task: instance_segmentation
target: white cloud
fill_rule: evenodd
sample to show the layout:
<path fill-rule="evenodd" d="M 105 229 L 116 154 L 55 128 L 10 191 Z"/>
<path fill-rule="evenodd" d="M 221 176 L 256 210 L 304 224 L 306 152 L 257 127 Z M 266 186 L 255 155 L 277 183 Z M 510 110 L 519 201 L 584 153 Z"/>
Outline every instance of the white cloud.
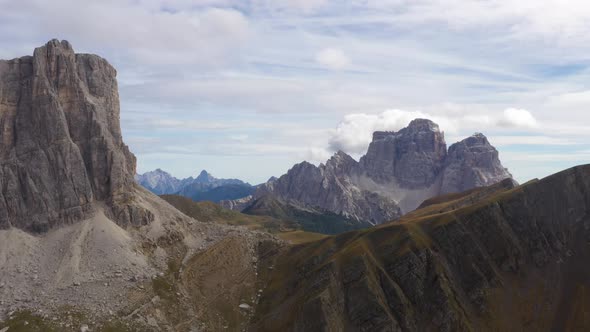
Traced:
<path fill-rule="evenodd" d="M 537 128 L 539 125 L 537 121 L 532 114 L 528 110 L 522 109 L 509 108 L 504 110 L 503 117 L 499 119 L 498 124 L 501 126 L 511 127 L 518 128 Z"/>
<path fill-rule="evenodd" d="M 508 149 L 515 142 L 537 145 L 530 150 L 560 150 L 567 156 L 567 143 L 590 142 L 590 101 L 588 55 L 590 51 L 590 2 L 557 0 L 487 0 L 342 0 L 134 0 L 78 1 L 0 0 L 0 59 L 25 55 L 51 38 L 69 39 L 77 52 L 96 53 L 108 59 L 118 70 L 124 138 L 139 151 L 156 151 L 162 145 L 176 146 L 178 141 L 192 142 L 192 156 L 223 154 L 249 158 L 253 173 L 260 172 L 258 160 L 265 154 L 276 163 L 280 155 L 284 167 L 305 158 L 323 161 L 329 156 L 328 148 L 363 153 L 374 130 L 398 130 L 416 116 L 431 118 L 441 126 L 449 143 L 480 130 Z M 167 159 L 153 158 L 151 165 L 166 163 L 181 167 L 175 156 Z M 392 107 L 414 111 L 379 112 Z M 231 137 L 249 136 L 244 142 L 232 141 Z M 263 145 L 271 141 L 287 151 Z M 325 130 L 340 120 L 344 121 L 334 130 Z M 157 142 L 143 139 L 159 134 Z M 199 132 L 206 134 L 198 139 L 191 138 Z M 264 144 L 240 146 L 236 143 Z M 219 148 L 218 143 L 233 143 Z"/>
<path fill-rule="evenodd" d="M 248 140 L 249 136 L 245 134 L 241 134 L 243 135 L 233 135 L 229 136 L 229 140 L 230 139 L 237 142 L 244 142 Z"/>
<path fill-rule="evenodd" d="M 164 2 L 149 4 L 131 1 L 114 2 L 110 1 L 98 2 L 56 0 L 51 2 L 26 0 L 19 6 L 14 5 L 11 15 L 0 13 L 0 21 L 13 19 L 19 16 L 36 18 L 22 23 L 22 33 L 39 34 L 69 40 L 77 51 L 92 51 L 101 55 L 107 50 L 116 50 L 117 57 L 123 57 L 134 64 L 151 65 L 165 65 L 169 68 L 175 65 L 194 64 L 208 65 L 220 64 L 240 53 L 235 50 L 243 46 L 252 33 L 248 18 L 239 11 L 229 8 L 206 7 L 194 10 L 170 7 Z M 172 6 L 180 4 L 172 2 Z"/>
<path fill-rule="evenodd" d="M 252 3 L 255 10 L 262 11 L 269 11 L 275 14 L 285 12 L 301 12 L 305 14 L 310 14 L 323 7 L 328 4 L 329 0 L 253 0 Z"/>
<path fill-rule="evenodd" d="M 555 146 L 568 146 L 581 144 L 575 140 L 570 138 L 535 135 L 492 135 L 488 137 L 490 141 L 493 145 L 497 147 L 513 145 L 532 145 Z"/>
<path fill-rule="evenodd" d="M 332 153 L 329 151 L 323 148 L 315 147 L 310 147 L 307 151 L 304 156 L 303 156 L 306 161 L 313 163 L 323 163 L 331 157 Z"/>
<path fill-rule="evenodd" d="M 425 1 L 407 0 L 359 0 L 356 5 L 364 6 L 380 11 L 387 11 L 396 13 L 387 17 L 394 24 L 407 24 L 424 25 L 442 23 L 447 25 L 454 29 L 492 28 L 496 27 L 503 29 L 510 38 L 526 39 L 537 38 L 551 44 L 556 42 L 570 44 L 583 40 L 587 40 L 590 31 L 588 23 L 590 19 L 590 3 L 583 0 L 521 0 L 517 1 L 495 0 L 482 1 L 478 0 L 429 0 Z M 383 14 L 376 19 L 384 20 Z"/>
<path fill-rule="evenodd" d="M 334 70 L 338 70 L 343 69 L 350 65 L 351 61 L 344 53 L 342 50 L 333 48 L 325 48 L 316 54 L 315 58 L 316 62 L 330 69 Z"/>
<path fill-rule="evenodd" d="M 345 152 L 355 154 L 364 153 L 368 145 L 372 139 L 372 132 L 382 130 L 396 131 L 408 125 L 410 121 L 416 118 L 437 118 L 421 112 L 397 110 L 389 110 L 378 114 L 368 114 L 364 113 L 350 114 L 346 115 L 343 120 L 339 123 L 328 143 L 330 150 L 334 151 L 341 150 Z M 442 122 L 447 122 L 439 118 Z"/>
<path fill-rule="evenodd" d="M 428 113 L 420 111 L 389 110 L 376 114 L 359 113 L 346 115 L 333 132 L 328 142 L 329 150 L 333 151 L 342 150 L 348 153 L 357 154 L 364 153 L 372 139 L 372 132 L 377 131 L 397 131 L 407 126 L 413 119 L 420 118 L 430 119 L 439 125 L 440 130 L 453 135 L 452 139 L 459 138 L 466 133 L 497 130 L 501 130 L 505 127 L 526 131 L 539 127 L 538 123 L 529 111 L 521 109 L 508 108 L 498 115 L 481 109 L 481 113 L 475 113 L 464 115 L 470 111 L 459 105 L 446 105 L 446 107 L 441 107 L 438 112 L 434 111 Z M 520 144 L 568 145 L 570 141 L 563 139 L 535 136 L 524 136 L 520 140 Z M 498 135 L 498 141 L 506 145 L 518 140 L 517 136 Z M 457 108 L 463 110 L 457 113 Z"/>
<path fill-rule="evenodd" d="M 584 91 L 572 92 L 556 95 L 549 98 L 548 102 L 551 106 L 556 107 L 586 107 L 586 108 L 590 107 L 590 90 L 586 90 Z"/>

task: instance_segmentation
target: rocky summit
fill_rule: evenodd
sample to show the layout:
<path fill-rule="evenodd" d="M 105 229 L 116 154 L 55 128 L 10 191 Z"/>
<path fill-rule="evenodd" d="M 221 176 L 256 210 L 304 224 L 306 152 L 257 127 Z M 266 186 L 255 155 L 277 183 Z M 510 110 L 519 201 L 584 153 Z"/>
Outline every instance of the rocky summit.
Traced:
<path fill-rule="evenodd" d="M 434 183 L 443 168 L 447 150 L 444 135 L 436 124 L 429 120 L 421 119 L 415 119 L 406 127 L 397 132 L 375 132 L 371 143 L 365 156 L 361 158 L 360 165 L 364 174 L 379 183 L 386 183 L 397 182 L 400 187 L 411 189 L 428 187 Z"/>
<path fill-rule="evenodd" d="M 413 210 L 425 200 L 442 194 L 461 192 L 473 188 L 491 185 L 512 176 L 501 164 L 498 153 L 483 134 L 476 134 L 460 142 L 454 144 L 447 150 L 444 134 L 434 122 L 426 119 L 416 119 L 399 131 L 375 131 L 367 152 L 358 162 L 341 150 L 324 164 L 317 166 L 304 162 L 296 165 L 284 175 L 261 186 L 250 199 L 251 203 L 266 195 L 271 195 L 290 204 L 313 208 L 318 208 L 360 221 L 378 224 L 398 218 L 403 214 Z M 247 209 L 248 205 L 241 200 L 240 204 L 225 202 L 225 206 Z"/>
<path fill-rule="evenodd" d="M 122 140 L 119 121 L 119 100 L 115 69 L 105 60 L 95 55 L 75 54 L 70 44 L 66 41 L 52 40 L 44 46 L 37 48 L 31 56 L 0 62 L 0 228 L 15 227 L 27 230 L 40 231 L 86 218 L 93 214 L 96 200 L 103 202 L 107 205 L 106 213 L 121 225 L 138 225 L 148 223 L 153 217 L 151 213 L 131 202 L 129 196 L 134 183 L 136 160 Z"/>

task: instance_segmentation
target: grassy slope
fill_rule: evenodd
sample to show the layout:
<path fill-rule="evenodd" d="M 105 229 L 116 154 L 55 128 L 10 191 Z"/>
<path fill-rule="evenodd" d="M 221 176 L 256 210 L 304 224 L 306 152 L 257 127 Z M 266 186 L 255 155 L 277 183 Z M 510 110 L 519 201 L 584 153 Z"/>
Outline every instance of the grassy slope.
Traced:
<path fill-rule="evenodd" d="M 590 230 L 581 221 L 588 220 L 587 211 L 590 207 L 590 165 L 568 170 L 540 181 L 534 181 L 513 189 L 506 188 L 493 191 L 471 204 L 457 204 L 475 192 L 442 198 L 396 223 L 383 225 L 370 229 L 347 233 L 294 247 L 280 257 L 261 299 L 251 329 L 256 331 L 291 330 L 381 330 L 396 326 L 403 330 L 475 331 L 480 330 L 507 331 L 589 330 L 590 316 L 587 310 L 590 299 L 590 269 L 586 266 L 590 255 Z"/>
<path fill-rule="evenodd" d="M 230 210 L 225 209 L 214 203 L 210 202 L 196 202 L 186 197 L 175 195 L 162 195 L 161 197 L 169 203 L 185 214 L 200 221 L 219 223 L 237 226 L 244 226 L 250 229 L 254 230 L 270 232 L 291 243 L 302 243 L 319 239 L 324 237 L 324 235 L 301 230 L 297 223 L 269 216 L 261 215 L 250 215 Z"/>

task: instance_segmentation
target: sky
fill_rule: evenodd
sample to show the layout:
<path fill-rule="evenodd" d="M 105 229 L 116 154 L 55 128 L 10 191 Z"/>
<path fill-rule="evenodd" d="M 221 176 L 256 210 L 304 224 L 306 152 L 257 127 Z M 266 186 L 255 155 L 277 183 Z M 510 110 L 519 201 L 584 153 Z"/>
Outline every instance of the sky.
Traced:
<path fill-rule="evenodd" d="M 483 132 L 500 152 L 501 160 L 519 182 L 548 175 L 571 166 L 590 162 L 590 1 L 543 0 L 498 1 L 494 0 L 133 0 L 72 1 L 58 0 L 0 0 L 0 58 L 9 59 L 29 54 L 52 38 L 69 40 L 76 52 L 99 54 L 117 68 L 121 103 L 121 121 L 124 139 L 138 158 L 138 173 L 160 168 L 178 177 L 196 176 L 203 168 L 220 178 L 239 178 L 256 184 L 286 172 L 293 164 L 306 160 L 318 164 L 340 149 L 358 158 L 365 152 L 374 130 L 398 130 L 417 117 L 430 118 L 441 126 L 449 145 L 476 132 Z"/>

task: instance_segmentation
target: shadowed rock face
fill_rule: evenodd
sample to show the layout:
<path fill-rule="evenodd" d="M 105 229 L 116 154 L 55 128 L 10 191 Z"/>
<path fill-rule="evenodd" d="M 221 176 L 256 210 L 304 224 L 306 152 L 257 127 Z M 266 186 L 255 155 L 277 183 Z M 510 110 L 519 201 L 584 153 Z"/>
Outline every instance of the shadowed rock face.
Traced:
<path fill-rule="evenodd" d="M 587 309 L 590 304 L 590 270 L 587 263 L 590 253 L 590 166 L 580 166 L 513 189 L 506 188 L 473 204 L 438 213 L 439 206 L 429 214 L 363 231 L 351 232 L 293 248 L 278 258 L 262 296 L 251 327 L 252 331 L 545 331 L 589 330 L 590 324 Z"/>
<path fill-rule="evenodd" d="M 429 186 L 435 181 L 443 166 L 447 151 L 444 135 L 436 124 L 429 120 L 423 119 L 412 120 L 409 125 L 398 132 L 374 132 L 373 140 L 368 149 L 367 153 L 360 161 L 361 167 L 368 176 L 379 182 L 390 182 L 396 180 L 399 185 L 409 188 L 417 188 Z"/>
<path fill-rule="evenodd" d="M 502 165 L 499 159 L 498 152 L 488 141 L 486 137 L 479 133 L 472 136 L 452 145 L 449 149 L 446 161 L 441 189 L 441 194 L 456 192 L 461 192 L 472 188 L 486 186 L 499 182 L 504 179 L 511 178 L 510 174 Z"/>
<path fill-rule="evenodd" d="M 0 60 L 0 228 L 15 227 L 32 231 L 43 231 L 55 225 L 71 223 L 87 217 L 93 213 L 94 202 L 101 201 L 105 203 L 112 218 L 122 225 L 147 223 L 151 218 L 151 213 L 131 203 L 136 161 L 134 156 L 122 141 L 119 119 L 119 102 L 115 70 L 106 60 L 94 55 L 76 54 L 67 41 L 52 40 L 43 47 L 35 49 L 34 55 L 6 61 Z"/>
<path fill-rule="evenodd" d="M 256 191 L 254 199 L 258 199 L 267 195 L 271 195 L 294 205 L 317 207 L 355 220 L 369 222 L 373 224 L 378 223 L 384 220 L 394 219 L 400 216 L 401 212 L 396 202 L 389 198 L 379 194 L 361 189 L 356 186 L 350 176 L 358 170 L 358 163 L 345 153 L 340 151 L 327 161 L 325 165 L 316 166 L 307 162 L 303 162 L 294 166 L 287 174 L 262 186 Z"/>

